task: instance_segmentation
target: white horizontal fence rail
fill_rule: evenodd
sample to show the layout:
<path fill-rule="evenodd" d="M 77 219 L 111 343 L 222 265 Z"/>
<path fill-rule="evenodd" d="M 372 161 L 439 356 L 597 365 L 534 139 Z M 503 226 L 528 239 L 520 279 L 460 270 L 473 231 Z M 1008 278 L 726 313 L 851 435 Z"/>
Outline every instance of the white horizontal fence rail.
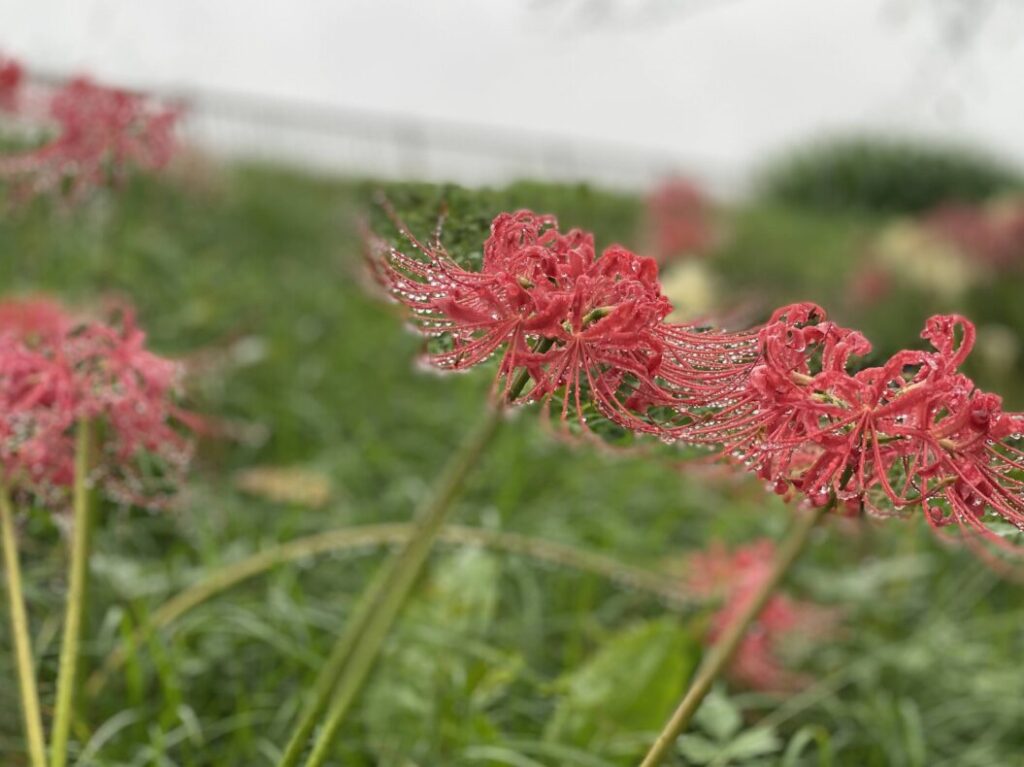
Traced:
<path fill-rule="evenodd" d="M 280 163 L 320 173 L 430 181 L 451 181 L 470 185 L 497 184 L 524 179 L 558 182 L 583 182 L 611 188 L 641 191 L 669 175 L 681 173 L 699 182 L 715 194 L 728 196 L 736 192 L 739 184 L 720 168 L 687 161 L 667 153 L 543 133 L 448 121 L 206 88 L 172 88 L 125 82 L 122 86 L 152 95 L 183 107 L 181 130 L 185 141 L 220 156 Z M 45 86 L 67 81 L 68 75 L 33 71 L 32 80 Z"/>

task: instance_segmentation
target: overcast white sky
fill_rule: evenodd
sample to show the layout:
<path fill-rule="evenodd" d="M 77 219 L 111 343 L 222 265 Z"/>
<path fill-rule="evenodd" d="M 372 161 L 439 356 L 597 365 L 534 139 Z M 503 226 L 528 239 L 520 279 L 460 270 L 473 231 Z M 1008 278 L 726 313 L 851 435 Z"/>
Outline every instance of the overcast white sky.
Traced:
<path fill-rule="evenodd" d="M 613 141 L 740 171 L 772 150 L 826 130 L 866 127 L 923 132 L 984 145 L 1024 166 L 1024 2 L 1010 0 L 996 8 L 983 26 L 978 42 L 952 64 L 940 40 L 938 18 L 927 6 L 955 0 L 680 0 L 675 11 L 670 3 L 650 0 L 642 6 L 653 13 L 623 12 L 638 5 L 627 0 L 397 0 L 167 0 L 0 0 L 0 48 L 52 71 L 85 70 L 114 81 L 225 88 L 341 105 Z"/>

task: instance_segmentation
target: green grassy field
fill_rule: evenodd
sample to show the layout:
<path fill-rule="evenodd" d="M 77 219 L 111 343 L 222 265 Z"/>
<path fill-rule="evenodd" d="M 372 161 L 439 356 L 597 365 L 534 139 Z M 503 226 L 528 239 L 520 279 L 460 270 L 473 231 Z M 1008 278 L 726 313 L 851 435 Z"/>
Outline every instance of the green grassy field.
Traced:
<path fill-rule="evenodd" d="M 307 533 L 406 520 L 451 451 L 482 411 L 489 384 L 488 373 L 443 377 L 422 373 L 412 364 L 419 345 L 393 309 L 364 290 L 354 223 L 368 187 L 257 168 L 236 168 L 191 181 L 142 181 L 69 212 L 40 203 L 0 219 L 0 276 L 5 293 L 51 292 L 71 302 L 90 303 L 107 294 L 131 297 L 156 349 L 191 361 L 190 401 L 194 409 L 224 420 L 224 435 L 205 441 L 178 510 L 161 515 L 104 506 L 96 529 L 85 665 L 88 674 L 117 648 L 127 662 L 79 706 L 75 729 L 78 765 L 272 766 L 301 699 L 388 541 L 371 537 L 358 546 L 281 565 L 201 604 L 144 642 L 132 634 L 160 604 L 213 569 Z M 677 468 L 667 447 L 624 455 L 566 446 L 524 411 L 503 430 L 456 507 L 457 524 L 539 538 L 611 557 L 622 567 L 597 574 L 569 555 L 556 564 L 494 546 L 443 545 L 336 746 L 336 765 L 580 765 L 633 765 L 678 698 L 699 655 L 708 609 L 674 603 L 629 583 L 629 566 L 664 571 L 715 536 L 734 542 L 781 534 L 789 521 L 786 507 L 753 482 Z M 798 663 L 818 681 L 797 696 L 770 696 L 722 685 L 677 764 L 989 767 L 1024 765 L 1024 591 L 1000 581 L 965 551 L 943 546 L 918 520 L 827 525 L 791 579 L 792 591 L 844 609 L 844 632 L 807 649 Z M 865 216 L 816 213 L 775 205 L 740 209 L 716 271 L 734 293 L 773 302 L 803 298 L 828 303 L 841 297 L 849 250 L 877 221 Z M 446 241 L 461 258 L 477 253 L 492 215 L 525 205 L 597 231 L 599 245 L 636 239 L 640 202 L 591 190 L 522 184 L 504 190 L 473 192 L 424 186 L 391 188 L 390 195 L 414 230 L 429 232 L 442 199 L 451 211 Z M 55 674 L 64 553 L 57 524 L 38 511 L 27 521 L 23 545 L 34 637 L 48 702 Z M 239 471 L 262 465 L 301 467 L 331 480 L 330 501 L 317 508 L 244 494 L 233 481 Z M 0 637 L 0 764 L 18 766 L 21 758 L 18 707 L 4 621 Z M 923 317 L 909 302 L 868 320 L 886 345 L 914 342 Z"/>

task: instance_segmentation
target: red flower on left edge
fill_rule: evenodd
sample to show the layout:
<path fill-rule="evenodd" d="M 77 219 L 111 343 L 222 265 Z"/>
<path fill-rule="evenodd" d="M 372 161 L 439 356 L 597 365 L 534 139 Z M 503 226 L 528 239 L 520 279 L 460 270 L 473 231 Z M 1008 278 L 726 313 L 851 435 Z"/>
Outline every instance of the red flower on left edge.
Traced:
<path fill-rule="evenodd" d="M 43 298 L 0 302 L 0 459 L 5 487 L 11 491 L 46 498 L 60 497 L 74 481 L 75 426 L 84 419 L 103 423 L 96 477 L 109 495 L 124 502 L 155 506 L 163 504 L 175 490 L 191 454 L 190 441 L 179 431 L 183 415 L 174 401 L 181 373 L 178 365 L 145 349 L 145 337 L 128 310 L 109 322 L 77 317 Z"/>
<path fill-rule="evenodd" d="M 706 328 L 664 322 L 672 307 L 661 291 L 655 262 L 614 245 L 597 257 L 592 236 L 577 229 L 561 234 L 553 217 L 522 211 L 500 215 L 493 221 L 480 272 L 467 271 L 455 262 L 437 239 L 425 245 L 395 219 L 398 229 L 419 253 L 413 258 L 373 234 L 368 239 L 372 270 L 391 295 L 410 310 L 416 329 L 441 347 L 427 352 L 426 362 L 445 370 L 465 370 L 501 354 L 495 387 L 518 401 L 540 401 L 557 406 L 562 423 L 578 423 L 585 431 L 589 415 L 600 415 L 630 430 L 670 435 L 674 419 L 686 419 L 687 410 L 711 406 L 742 384 L 755 358 L 757 333 L 725 333 Z M 523 392 L 511 392 L 512 380 L 523 371 L 531 383 Z"/>
<path fill-rule="evenodd" d="M 22 196 L 65 192 L 70 199 L 81 198 L 89 189 L 120 180 L 131 170 L 156 170 L 167 164 L 176 149 L 174 130 L 177 112 L 158 105 L 143 96 L 99 85 L 86 78 L 78 78 L 55 90 L 45 103 L 43 116 L 29 116 L 43 121 L 40 127 L 54 126 L 54 138 L 35 149 L 0 156 L 0 178 L 8 180 Z"/>
<path fill-rule="evenodd" d="M 17 61 L 0 55 L 0 111 L 17 111 L 21 88 L 24 80 L 24 70 Z"/>

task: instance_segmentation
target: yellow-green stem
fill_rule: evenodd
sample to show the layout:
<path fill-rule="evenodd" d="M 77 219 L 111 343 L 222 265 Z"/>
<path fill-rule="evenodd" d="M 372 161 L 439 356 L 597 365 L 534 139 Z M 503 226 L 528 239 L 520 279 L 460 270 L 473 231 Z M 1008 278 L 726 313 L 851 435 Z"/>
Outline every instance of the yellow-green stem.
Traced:
<path fill-rule="evenodd" d="M 468 437 L 447 466 L 436 489 L 419 510 L 413 532 L 400 548 L 395 551 L 378 571 L 369 587 L 365 590 L 317 681 L 310 704 L 306 707 L 278 767 L 293 767 L 301 756 L 315 727 L 361 642 L 369 624 L 380 624 L 382 618 L 389 628 L 393 615 L 381 616 L 381 612 L 390 606 L 397 614 L 428 554 L 466 475 L 479 459 L 502 421 L 501 410 L 491 407 L 479 425 Z"/>
<path fill-rule="evenodd" d="M 769 598 L 804 548 L 815 525 L 830 506 L 827 504 L 797 518 L 778 552 L 776 559 L 768 576 L 741 611 L 728 626 L 721 637 L 710 650 L 679 705 L 641 763 L 640 767 L 654 767 L 662 762 L 677 739 L 685 730 L 715 681 L 728 666 L 742 640 L 767 603 Z"/>
<path fill-rule="evenodd" d="M 328 718 L 315 744 L 307 765 L 322 764 L 348 706 L 369 674 L 387 634 L 409 595 L 420 573 L 468 474 L 477 464 L 502 423 L 504 402 L 489 404 L 478 427 L 468 434 L 446 466 L 433 490 L 417 510 L 414 530 L 411 536 L 384 564 L 362 596 L 317 680 L 311 701 L 305 708 L 277 767 L 295 767 L 306 748 L 309 738 L 328 704 L 332 703 Z M 514 401 L 529 382 L 529 374 L 522 369 L 511 384 L 507 394 L 508 401 Z M 541 339 L 534 349 L 540 354 L 553 344 L 552 339 Z"/>
<path fill-rule="evenodd" d="M 87 587 L 90 527 L 89 490 L 88 485 L 90 429 L 87 421 L 81 420 L 77 427 L 73 500 L 73 521 L 68 594 L 58 676 L 54 721 L 51 742 L 51 767 L 65 767 L 67 760 L 67 747 L 75 696 L 79 649 Z"/>
<path fill-rule="evenodd" d="M 18 675 L 27 749 L 31 767 L 46 767 L 45 754 L 45 744 L 38 693 L 35 678 L 35 667 L 32 654 L 29 626 L 24 600 L 18 549 L 12 509 L 6 488 L 0 486 L 0 536 L 3 540 L 3 555 L 7 579 L 9 611 L 14 645 L 16 666 Z"/>
<path fill-rule="evenodd" d="M 455 455 L 430 502 L 417 519 L 415 531 L 402 549 L 387 590 L 376 605 L 354 645 L 348 660 L 334 687 L 333 699 L 322 729 L 306 763 L 307 767 L 322 765 L 349 705 L 358 693 L 369 674 L 386 637 L 416 582 L 465 477 L 481 456 L 483 449 L 495 434 L 503 418 L 496 407 L 486 415 L 483 421 L 464 443 Z"/>
<path fill-rule="evenodd" d="M 331 654 L 319 673 L 313 689 L 311 698 L 305 707 L 284 751 L 279 767 L 294 767 L 306 748 L 309 738 L 330 698 L 335 683 L 340 675 L 365 624 L 386 588 L 403 550 L 396 550 L 378 570 L 360 598 L 332 650 Z"/>

